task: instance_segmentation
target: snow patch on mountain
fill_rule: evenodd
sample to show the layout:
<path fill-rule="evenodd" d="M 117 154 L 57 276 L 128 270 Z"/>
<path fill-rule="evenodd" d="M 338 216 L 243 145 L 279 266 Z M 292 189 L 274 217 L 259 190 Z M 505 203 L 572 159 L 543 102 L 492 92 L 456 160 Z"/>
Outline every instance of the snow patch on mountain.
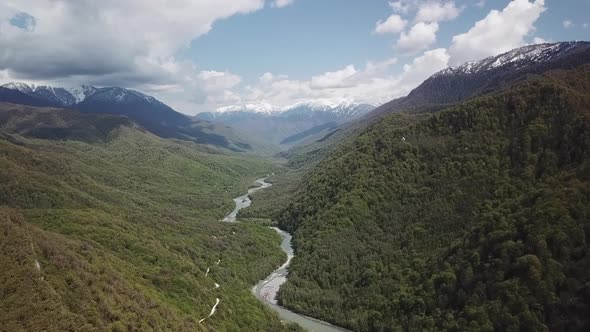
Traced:
<path fill-rule="evenodd" d="M 214 112 L 212 112 L 213 116 L 225 113 L 231 113 L 235 112 L 244 113 L 258 113 L 273 116 L 288 113 L 294 113 L 299 112 L 303 113 L 316 112 L 325 112 L 336 113 L 346 117 L 352 117 L 358 114 L 370 111 L 376 107 L 370 104 L 351 102 L 350 101 L 344 102 L 318 101 L 310 101 L 308 102 L 301 102 L 285 107 L 278 107 L 267 103 L 236 105 L 228 106 L 219 108 Z"/>
<path fill-rule="evenodd" d="M 34 92 L 33 91 L 34 87 L 24 83 L 15 82 L 11 82 L 6 84 L 2 85 L 2 87 L 13 90 L 16 90 L 26 94 Z"/>
<path fill-rule="evenodd" d="M 118 87 L 113 87 L 97 88 L 92 86 L 84 85 L 79 87 L 69 88 L 54 87 L 41 85 L 41 86 L 30 85 L 25 83 L 16 82 L 12 82 L 2 85 L 2 87 L 13 90 L 19 91 L 25 94 L 46 100 L 60 106 L 71 106 L 83 102 L 91 97 L 100 100 L 121 103 L 131 101 L 138 98 L 146 101 L 150 103 L 160 103 L 156 98 L 149 96 L 137 91 Z"/>
<path fill-rule="evenodd" d="M 509 66 L 516 68 L 527 65 L 531 63 L 542 63 L 559 57 L 575 48 L 579 44 L 576 42 L 563 42 L 559 43 L 548 43 L 524 46 L 499 55 L 486 58 L 482 60 L 469 62 L 457 67 L 449 67 L 433 75 L 433 77 L 458 74 L 472 74 L 495 69 L 497 68 Z"/>
<path fill-rule="evenodd" d="M 86 85 L 81 85 L 83 86 L 67 89 L 67 90 L 75 99 L 77 104 L 83 101 L 88 97 L 94 94 L 97 90 L 95 87 Z"/>
<path fill-rule="evenodd" d="M 280 109 L 270 104 L 266 103 L 259 103 L 257 104 L 233 105 L 218 108 L 215 113 L 243 112 L 250 113 L 257 113 L 270 114 L 276 112 L 280 112 Z"/>

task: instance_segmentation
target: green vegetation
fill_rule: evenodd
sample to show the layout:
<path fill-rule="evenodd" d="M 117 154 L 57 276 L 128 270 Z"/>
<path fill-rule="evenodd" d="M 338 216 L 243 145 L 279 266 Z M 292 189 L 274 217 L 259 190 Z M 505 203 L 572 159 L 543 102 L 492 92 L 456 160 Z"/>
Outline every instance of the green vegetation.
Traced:
<path fill-rule="evenodd" d="M 232 198 L 244 192 L 256 177 L 275 171 L 272 163 L 251 157 L 223 154 L 193 143 L 164 140 L 143 131 L 122 116 L 80 115 L 71 111 L 40 109 L 3 104 L 0 108 L 0 264 L 0 311 L 1 331 L 41 330 L 78 331 L 189 331 L 202 330 L 235 331 L 276 331 L 294 329 L 282 324 L 279 319 L 250 293 L 250 288 L 284 261 L 284 255 L 278 248 L 281 239 L 274 231 L 257 225 L 225 224 L 218 222 L 233 206 Z M 215 315 L 199 324 L 199 320 L 207 316 L 216 298 L 222 300 Z"/>
<path fill-rule="evenodd" d="M 300 180 L 304 172 L 296 171 L 289 171 L 285 169 L 281 169 L 281 171 L 275 175 L 272 175 L 268 181 L 272 182 L 273 186 L 261 191 L 256 192 L 251 195 L 252 203 L 250 207 L 239 211 L 238 218 L 246 222 L 252 222 L 268 226 L 277 226 L 276 222 L 279 215 L 283 208 L 289 204 Z"/>
<path fill-rule="evenodd" d="M 288 282 L 280 291 L 280 301 L 287 308 L 359 331 L 419 331 L 423 330 L 478 331 L 581 331 L 590 329 L 590 250 L 588 243 L 590 231 L 590 65 L 575 70 L 550 73 L 527 80 L 500 92 L 468 101 L 432 115 L 392 114 L 373 124 L 352 141 L 341 146 L 304 177 L 292 203 L 279 215 L 279 226 L 292 232 L 297 255 L 292 263 Z"/>

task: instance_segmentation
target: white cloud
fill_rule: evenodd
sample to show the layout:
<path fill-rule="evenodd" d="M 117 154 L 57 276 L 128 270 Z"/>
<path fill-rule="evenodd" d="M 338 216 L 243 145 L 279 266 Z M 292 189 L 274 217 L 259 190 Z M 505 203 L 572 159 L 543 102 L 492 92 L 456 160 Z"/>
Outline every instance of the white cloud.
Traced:
<path fill-rule="evenodd" d="M 411 89 L 417 86 L 433 74 L 447 67 L 450 57 L 446 49 L 440 48 L 424 52 L 422 56 L 416 58 L 409 64 L 403 65 L 403 73 L 401 78 L 404 94 L 409 93 Z"/>
<path fill-rule="evenodd" d="M 468 32 L 454 36 L 452 42 L 449 52 L 451 56 L 451 65 L 457 65 L 467 61 L 470 61 L 505 52 L 526 44 L 525 37 L 534 31 L 534 24 L 541 14 L 545 11 L 544 0 L 534 0 L 532 3 L 527 0 L 513 0 L 501 11 L 491 10 L 485 18 L 477 22 Z"/>
<path fill-rule="evenodd" d="M 588 27 L 588 23 L 583 23 L 582 26 L 583 28 L 587 28 Z"/>
<path fill-rule="evenodd" d="M 111 75 L 113 79 L 126 75 L 127 81 L 166 80 L 173 79 L 169 64 L 178 50 L 189 45 L 190 41 L 208 32 L 215 21 L 237 14 L 253 12 L 264 7 L 264 0 L 201 0 L 197 1 L 181 0 L 164 3 L 158 0 L 53 1 L 49 0 L 24 0 L 0 4 L 0 69 L 8 69 L 12 76 L 24 78 L 50 79 L 79 76 L 99 77 L 103 80 Z M 13 25 L 10 20 L 21 13 L 25 13 L 34 19 L 35 25 L 33 29 L 23 29 Z M 38 65 L 41 60 L 44 66 Z"/>
<path fill-rule="evenodd" d="M 271 5 L 272 7 L 281 8 L 285 7 L 292 4 L 296 0 L 274 0 Z"/>
<path fill-rule="evenodd" d="M 391 1 L 390 0 L 389 5 L 394 12 L 399 13 L 406 14 L 412 9 L 416 6 L 416 1 L 418 0 L 398 0 L 396 1 Z"/>
<path fill-rule="evenodd" d="M 533 44 L 541 44 L 549 42 L 543 38 L 539 37 L 534 37 L 533 40 Z"/>
<path fill-rule="evenodd" d="M 393 14 L 384 21 L 378 21 L 375 28 L 374 32 L 380 34 L 393 33 L 398 33 L 402 31 L 408 22 L 399 15 Z"/>
<path fill-rule="evenodd" d="M 227 72 L 220 72 L 212 70 L 207 71 L 201 71 L 198 75 L 198 79 L 199 79 L 204 90 L 208 92 L 214 92 L 227 90 L 231 89 L 240 83 L 242 79 L 240 76 Z"/>
<path fill-rule="evenodd" d="M 246 87 L 234 95 L 239 96 L 239 102 L 231 105 L 273 105 L 277 107 L 289 106 L 301 102 L 312 101 L 330 103 L 348 102 L 353 101 L 371 103 L 377 105 L 387 102 L 394 98 L 404 96 L 428 77 L 434 73 L 446 67 L 449 57 L 445 49 L 438 49 L 425 52 L 403 67 L 401 72 L 397 74 L 390 74 L 391 67 L 397 63 L 397 59 L 393 58 L 378 62 L 368 62 L 364 68 L 357 68 L 353 65 L 348 65 L 340 69 L 314 76 L 308 80 L 293 80 L 283 75 L 274 75 L 270 73 L 266 73 L 260 77 L 257 84 Z M 220 108 L 229 104 L 219 104 Z"/>
<path fill-rule="evenodd" d="M 239 14 L 246 14 L 262 9 L 267 2 L 282 7 L 294 2 L 282 0 L 181 0 L 163 2 L 159 0 L 114 0 L 92 1 L 19 0 L 0 3 L 0 80 L 70 86 L 81 84 L 90 84 L 98 86 L 122 86 L 150 93 L 184 112 L 192 113 L 226 103 L 239 103 L 241 98 L 235 91 L 242 80 L 240 76 L 225 71 L 203 70 L 190 61 L 180 61 L 176 57 L 179 51 L 189 46 L 191 41 L 209 32 L 215 22 Z"/>
<path fill-rule="evenodd" d="M 353 85 L 352 79 L 357 73 L 357 71 L 353 65 L 349 65 L 344 68 L 340 70 L 333 72 L 328 72 L 319 76 L 315 76 L 311 78 L 311 88 L 315 89 L 319 89 L 340 88 L 349 87 Z"/>
<path fill-rule="evenodd" d="M 449 21 L 454 19 L 458 16 L 461 11 L 461 9 L 457 7 L 453 1 L 445 2 L 432 1 L 428 1 L 420 5 L 417 13 L 415 19 L 416 22 L 434 22 Z"/>
<path fill-rule="evenodd" d="M 407 32 L 402 32 L 399 39 L 396 44 L 396 49 L 403 54 L 412 54 L 430 47 L 436 40 L 436 33 L 438 30 L 438 24 L 435 22 L 430 23 L 418 22 Z"/>
<path fill-rule="evenodd" d="M 573 27 L 574 25 L 574 23 L 570 20 L 564 20 L 562 23 L 564 28 L 568 29 L 569 28 Z"/>

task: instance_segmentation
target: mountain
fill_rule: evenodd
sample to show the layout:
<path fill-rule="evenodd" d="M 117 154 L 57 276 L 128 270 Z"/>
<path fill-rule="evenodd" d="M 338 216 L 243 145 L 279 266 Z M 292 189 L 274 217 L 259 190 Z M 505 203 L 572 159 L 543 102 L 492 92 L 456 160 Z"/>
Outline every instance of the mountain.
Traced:
<path fill-rule="evenodd" d="M 77 88 L 69 89 L 29 85 L 22 83 L 7 83 L 0 88 L 0 102 L 7 102 L 32 106 L 59 107 L 76 110 L 87 113 L 118 115 L 126 116 L 139 124 L 149 131 L 161 137 L 193 141 L 197 143 L 219 147 L 239 152 L 252 151 L 274 151 L 273 147 L 268 144 L 253 140 L 229 127 L 201 120 L 196 120 L 176 111 L 155 98 L 133 90 L 116 87 L 110 87 L 98 88 L 90 86 L 82 86 Z"/>
<path fill-rule="evenodd" d="M 266 160 L 246 154 L 212 154 L 196 143 L 163 139 L 145 130 L 124 116 L 83 113 L 71 110 L 0 103 L 0 284 L 0 331 L 287 331 L 277 316 L 251 294 L 250 288 L 286 260 L 279 247 L 280 238 L 273 230 L 260 226 L 217 222 L 235 206 L 232 198 L 245 192 L 255 178 L 274 171 L 274 166 Z M 217 297 L 221 302 L 213 319 L 198 322 L 209 314 Z"/>
<path fill-rule="evenodd" d="M 223 123 L 273 143 L 288 146 L 303 142 L 313 135 L 329 130 L 349 121 L 356 119 L 373 110 L 374 106 L 368 104 L 350 103 L 331 104 L 327 103 L 300 103 L 289 107 L 277 108 L 267 104 L 236 106 L 226 107 L 214 112 L 201 113 L 197 115 L 198 119 Z"/>
<path fill-rule="evenodd" d="M 590 191 L 590 64 L 569 70 L 557 70 L 520 78 L 513 76 L 515 83 L 434 113 L 391 113 L 371 123 L 357 136 L 335 148 L 333 152 L 304 176 L 278 218 L 280 227 L 293 232 L 296 255 L 290 267 L 288 281 L 279 292 L 280 303 L 290 309 L 358 331 L 483 331 L 587 331 L 590 327 L 590 247 L 587 240 L 590 235 Z"/>
<path fill-rule="evenodd" d="M 507 85 L 527 78 L 529 75 L 540 74 L 550 70 L 559 69 L 572 69 L 590 62 L 590 42 L 580 41 L 571 42 L 549 43 L 525 46 L 499 55 L 486 58 L 482 60 L 466 63 L 458 67 L 445 69 L 433 75 L 413 90 L 405 97 L 394 100 L 381 106 L 366 116 L 370 118 L 377 118 L 387 113 L 405 110 L 428 111 L 440 109 L 446 105 L 454 104 L 463 100 L 490 92 Z"/>
<path fill-rule="evenodd" d="M 354 121 L 349 122 L 331 129 L 309 137 L 307 143 L 292 148 L 280 154 L 288 159 L 293 168 L 316 163 L 328 155 L 340 143 L 351 139 L 363 132 L 365 128 L 388 114 L 398 112 L 421 113 L 438 112 L 459 102 L 489 93 L 525 80 L 529 77 L 552 70 L 561 69 L 571 69 L 583 64 L 590 63 L 590 42 L 579 41 L 541 44 L 525 46 L 502 54 L 477 61 L 469 62 L 454 68 L 448 68 L 434 74 L 413 90 L 407 96 L 396 99 L 384 104 Z"/>
<path fill-rule="evenodd" d="M 41 108 L 14 104 L 0 103 L 0 137 L 6 138 L 15 135 L 39 139 L 62 140 L 73 140 L 91 143 L 106 142 L 111 138 L 112 133 L 122 126 L 144 130 L 127 118 L 128 117 L 98 114 L 86 114 L 71 110 L 45 107 Z"/>

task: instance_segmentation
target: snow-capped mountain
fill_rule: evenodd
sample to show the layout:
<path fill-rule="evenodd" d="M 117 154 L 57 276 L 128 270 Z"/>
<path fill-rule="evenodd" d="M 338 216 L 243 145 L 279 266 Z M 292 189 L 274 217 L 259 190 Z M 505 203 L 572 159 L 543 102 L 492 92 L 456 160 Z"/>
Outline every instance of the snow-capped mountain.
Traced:
<path fill-rule="evenodd" d="M 10 82 L 1 86 L 7 89 L 18 91 L 33 98 L 43 100 L 47 102 L 49 106 L 70 107 L 91 99 L 111 102 L 116 103 L 126 103 L 133 102 L 139 98 L 151 103 L 160 103 L 155 98 L 144 94 L 134 90 L 117 87 L 109 87 L 99 88 L 85 85 L 78 87 L 68 89 L 60 87 L 54 87 L 41 85 L 37 86 L 18 82 Z"/>
<path fill-rule="evenodd" d="M 212 116 L 222 115 L 220 114 L 227 113 L 225 114 L 236 112 L 253 113 L 272 114 L 270 113 L 280 112 L 281 109 L 270 104 L 266 103 L 260 103 L 256 104 L 234 105 L 217 108 L 215 112 L 210 113 L 216 113 Z"/>
<path fill-rule="evenodd" d="M 196 120 L 178 112 L 153 97 L 134 90 L 117 87 L 108 87 L 100 88 L 89 86 L 82 86 L 70 89 L 30 85 L 22 83 L 10 83 L 0 86 L 0 102 L 5 102 L 32 106 L 64 108 L 76 110 L 85 113 L 94 113 L 126 116 L 147 130 L 160 137 L 194 141 L 198 143 L 211 145 L 237 151 L 251 150 L 254 146 L 248 138 L 241 136 L 227 128 L 221 128 L 210 122 Z"/>
<path fill-rule="evenodd" d="M 373 105 L 349 102 L 341 103 L 333 103 L 320 101 L 298 103 L 287 107 L 277 107 L 265 103 L 226 107 L 219 109 L 215 112 L 201 113 L 195 116 L 199 119 L 223 123 L 276 144 L 294 144 L 302 141 L 311 136 L 333 128 L 343 123 L 350 121 L 368 113 L 375 108 Z"/>
<path fill-rule="evenodd" d="M 434 111 L 463 100 L 497 90 L 505 87 L 532 74 L 542 74 L 550 70 L 571 69 L 590 63 L 590 42 L 576 41 L 524 46 L 501 54 L 458 66 L 445 69 L 433 75 L 416 88 L 410 92 L 408 96 L 391 101 L 381 106 L 366 116 L 370 118 L 379 117 L 386 113 L 400 111 L 406 109 L 414 110 L 418 108 L 427 111 Z"/>
<path fill-rule="evenodd" d="M 447 68 L 435 74 L 434 77 L 439 76 L 459 74 L 474 74 L 502 67 L 510 67 L 513 69 L 529 66 L 532 64 L 547 62 L 561 57 L 583 45 L 579 42 L 562 42 L 560 43 L 548 43 L 524 46 L 496 56 L 492 56 L 481 60 L 468 62 L 460 66 Z"/>
<path fill-rule="evenodd" d="M 376 107 L 367 103 L 344 102 L 340 103 L 318 102 L 305 102 L 293 105 L 283 109 L 281 113 L 282 116 L 304 115 L 315 112 L 326 113 L 332 114 L 337 118 L 346 121 L 356 118 L 374 109 Z"/>
<path fill-rule="evenodd" d="M 283 117 L 295 115 L 310 115 L 314 113 L 330 113 L 343 120 L 350 119 L 361 115 L 375 108 L 375 106 L 365 103 L 345 102 L 337 103 L 318 101 L 313 101 L 309 102 L 301 102 L 285 107 L 279 107 L 266 103 L 238 105 L 228 106 L 219 108 L 214 112 L 207 112 L 197 115 L 197 117 L 215 120 L 226 120 L 237 115 L 240 117 L 237 113 L 244 113 L 257 114 L 261 116 Z"/>

